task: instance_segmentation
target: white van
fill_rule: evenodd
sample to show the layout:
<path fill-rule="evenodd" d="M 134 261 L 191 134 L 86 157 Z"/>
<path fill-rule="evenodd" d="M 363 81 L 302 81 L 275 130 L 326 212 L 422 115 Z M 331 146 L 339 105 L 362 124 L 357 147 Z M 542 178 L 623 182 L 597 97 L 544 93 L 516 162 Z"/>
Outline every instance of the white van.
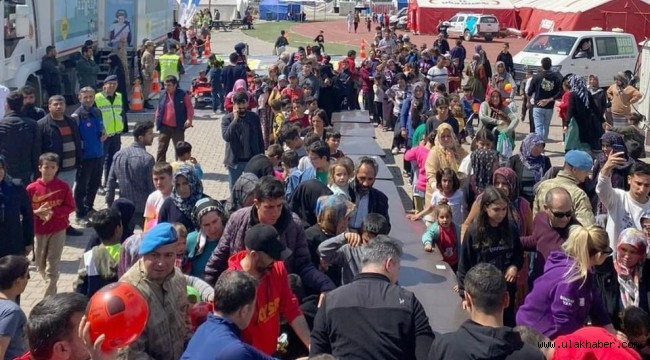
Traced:
<path fill-rule="evenodd" d="M 532 69 L 534 73 L 541 68 L 541 59 L 548 56 L 552 61 L 552 69 L 564 75 L 569 74 L 578 74 L 584 76 L 592 74 L 598 76 L 601 87 L 607 87 L 613 83 L 613 77 L 616 73 L 628 70 L 634 71 L 638 55 L 638 48 L 633 34 L 618 32 L 592 31 L 560 31 L 539 34 L 521 51 L 513 56 L 515 72 L 515 79 L 518 83 L 525 78 L 525 70 Z"/>

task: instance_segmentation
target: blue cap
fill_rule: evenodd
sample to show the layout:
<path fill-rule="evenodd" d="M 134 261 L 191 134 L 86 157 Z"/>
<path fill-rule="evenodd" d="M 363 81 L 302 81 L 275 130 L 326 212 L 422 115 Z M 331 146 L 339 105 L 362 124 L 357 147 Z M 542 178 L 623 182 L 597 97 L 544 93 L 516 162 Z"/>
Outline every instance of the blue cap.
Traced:
<path fill-rule="evenodd" d="M 565 154 L 565 162 L 571 166 L 579 170 L 586 171 L 590 171 L 593 165 L 593 160 L 591 156 L 587 153 L 583 151 L 579 150 L 571 150 Z"/>
<path fill-rule="evenodd" d="M 174 243 L 178 240 L 178 235 L 176 230 L 171 223 L 159 223 L 147 232 L 142 239 L 139 250 L 139 255 L 145 255 L 150 253 L 162 246 Z"/>

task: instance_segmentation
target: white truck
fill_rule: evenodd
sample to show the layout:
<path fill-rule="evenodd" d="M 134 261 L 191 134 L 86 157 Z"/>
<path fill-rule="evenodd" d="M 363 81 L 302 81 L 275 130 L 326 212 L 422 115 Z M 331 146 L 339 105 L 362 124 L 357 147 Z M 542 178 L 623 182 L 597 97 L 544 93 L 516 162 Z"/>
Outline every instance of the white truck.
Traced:
<path fill-rule="evenodd" d="M 167 32 L 171 30 L 174 19 L 175 0 L 0 0 L 0 12 L 4 20 L 4 32 L 3 43 L 0 47 L 0 83 L 12 89 L 16 89 L 26 85 L 34 87 L 37 92 L 37 104 L 43 104 L 46 95 L 42 89 L 41 62 L 47 46 L 54 45 L 58 51 L 57 59 L 64 65 L 62 94 L 70 99 L 76 98 L 77 82 L 75 67 L 81 48 L 88 39 L 101 49 L 114 47 L 111 37 L 128 35 L 129 43 L 126 50 L 132 51 L 137 48 L 145 38 L 158 42 L 163 40 Z M 119 19 L 118 15 L 126 14 L 123 19 Z M 124 29 L 123 23 L 129 24 Z"/>

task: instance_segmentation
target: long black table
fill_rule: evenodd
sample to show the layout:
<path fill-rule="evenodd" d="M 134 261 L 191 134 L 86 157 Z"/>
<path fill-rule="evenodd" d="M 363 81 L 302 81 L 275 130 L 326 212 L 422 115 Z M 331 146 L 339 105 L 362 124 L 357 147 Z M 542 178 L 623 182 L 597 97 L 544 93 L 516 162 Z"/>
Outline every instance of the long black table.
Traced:
<path fill-rule="evenodd" d="M 345 111 L 334 113 L 332 115 L 332 124 L 341 122 L 346 123 L 370 123 L 369 112 L 364 110 L 352 110 L 350 111 Z"/>
<path fill-rule="evenodd" d="M 368 156 L 373 158 L 377 162 L 378 166 L 378 174 L 376 175 L 376 179 L 387 180 L 393 180 L 394 178 L 393 174 L 387 166 L 382 158 L 378 156 Z M 356 165 L 361 157 L 365 156 L 367 155 L 346 154 L 349 158 L 353 160 Z"/>
<path fill-rule="evenodd" d="M 376 143 L 375 139 L 371 138 L 355 137 L 342 137 L 339 148 L 342 151 L 346 154 L 353 155 L 359 155 L 378 156 L 382 157 L 386 156 L 385 151 Z"/>
<path fill-rule="evenodd" d="M 333 124 L 333 128 L 341 133 L 342 136 L 360 137 L 369 138 L 375 138 L 375 127 L 370 123 L 360 123 L 342 122 L 338 122 Z"/>

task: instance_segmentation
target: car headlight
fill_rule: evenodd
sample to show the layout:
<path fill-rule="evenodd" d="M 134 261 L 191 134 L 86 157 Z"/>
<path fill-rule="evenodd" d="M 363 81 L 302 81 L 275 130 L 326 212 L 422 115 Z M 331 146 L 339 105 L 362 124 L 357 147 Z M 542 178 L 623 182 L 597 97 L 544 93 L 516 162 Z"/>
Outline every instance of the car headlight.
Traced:
<path fill-rule="evenodd" d="M 562 67 L 562 65 L 556 65 L 551 67 L 551 71 L 558 72 L 560 72 Z"/>

